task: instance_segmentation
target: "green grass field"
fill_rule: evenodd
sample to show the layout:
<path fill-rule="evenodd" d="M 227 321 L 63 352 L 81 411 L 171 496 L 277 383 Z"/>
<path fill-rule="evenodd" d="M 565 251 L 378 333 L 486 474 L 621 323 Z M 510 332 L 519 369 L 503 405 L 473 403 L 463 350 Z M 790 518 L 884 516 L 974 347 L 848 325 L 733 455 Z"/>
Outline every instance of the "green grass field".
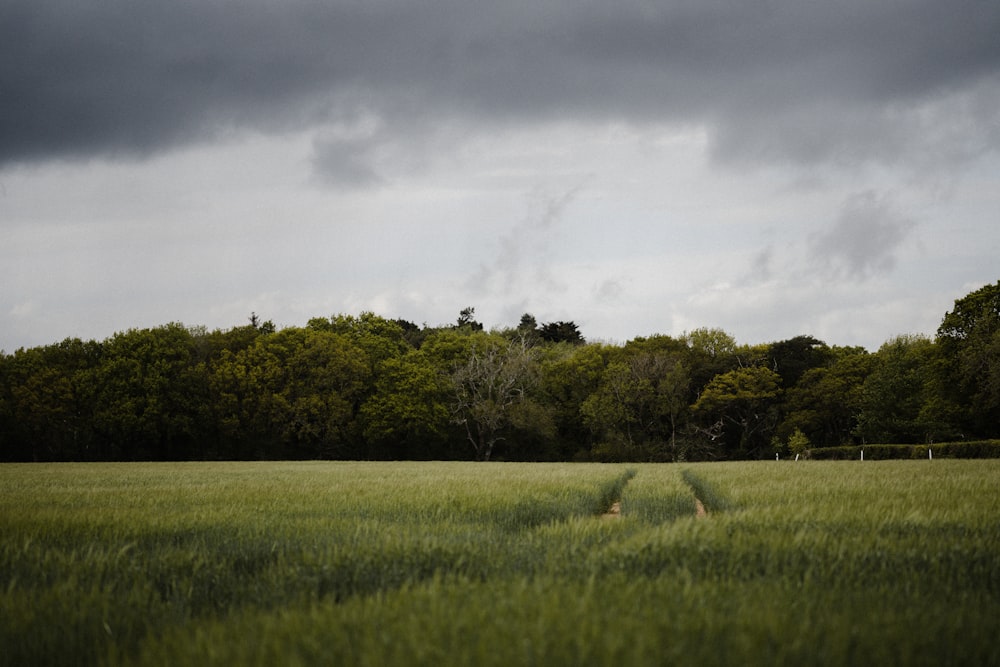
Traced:
<path fill-rule="evenodd" d="M 7 665 L 785 665 L 1000 665 L 1000 460 L 702 463 L 693 464 L 247 463 L 1 465 L 0 470 L 0 663 Z M 600 516 L 618 499 L 622 510 L 616 519 Z M 709 516 L 695 517 L 696 493 Z"/>

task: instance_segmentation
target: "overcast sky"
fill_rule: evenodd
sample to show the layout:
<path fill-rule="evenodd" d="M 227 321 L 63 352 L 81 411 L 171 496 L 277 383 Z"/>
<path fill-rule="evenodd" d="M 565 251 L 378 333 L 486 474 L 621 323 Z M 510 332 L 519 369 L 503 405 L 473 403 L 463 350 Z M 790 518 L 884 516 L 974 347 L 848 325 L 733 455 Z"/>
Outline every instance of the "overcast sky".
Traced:
<path fill-rule="evenodd" d="M 0 0 L 0 350 L 54 343 L 70 336 L 102 339 L 118 331 L 173 322 L 222 328 L 245 324 L 252 311 L 280 326 L 303 326 L 311 317 L 368 311 L 430 325 L 452 323 L 467 305 L 487 327 L 516 325 L 524 311 L 542 321 L 573 320 L 589 340 L 625 341 L 638 336 L 719 326 L 745 344 L 811 334 L 831 344 L 877 347 L 898 333 L 933 333 L 955 299 L 1000 277 L 1000 4 L 994 0 L 633 0 L 472 2 L 468 0 Z"/>

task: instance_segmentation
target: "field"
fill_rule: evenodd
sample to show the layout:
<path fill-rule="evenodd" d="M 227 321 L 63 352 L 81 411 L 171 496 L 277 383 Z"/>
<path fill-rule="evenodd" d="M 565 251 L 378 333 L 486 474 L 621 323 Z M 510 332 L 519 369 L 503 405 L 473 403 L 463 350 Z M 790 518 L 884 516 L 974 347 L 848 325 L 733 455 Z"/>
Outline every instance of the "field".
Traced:
<path fill-rule="evenodd" d="M 774 462 L 695 464 L 250 463 L 0 465 L 0 664 L 9 665 L 778 665 L 1000 665 L 1000 461 Z M 708 514 L 698 516 L 696 497 Z"/>

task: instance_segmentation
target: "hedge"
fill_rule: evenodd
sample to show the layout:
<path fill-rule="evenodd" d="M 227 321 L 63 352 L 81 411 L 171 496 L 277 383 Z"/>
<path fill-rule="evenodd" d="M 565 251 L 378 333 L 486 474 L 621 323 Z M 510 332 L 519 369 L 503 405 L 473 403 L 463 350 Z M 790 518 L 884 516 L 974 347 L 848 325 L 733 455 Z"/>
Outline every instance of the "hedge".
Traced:
<path fill-rule="evenodd" d="M 938 443 L 927 445 L 901 445 L 875 444 L 832 447 L 810 449 L 806 453 L 806 458 L 817 460 L 849 460 L 860 459 L 863 450 L 865 460 L 906 459 L 929 459 L 928 449 L 934 458 L 960 458 L 967 459 L 990 458 L 1000 458 L 1000 440 L 981 440 L 960 442 Z"/>

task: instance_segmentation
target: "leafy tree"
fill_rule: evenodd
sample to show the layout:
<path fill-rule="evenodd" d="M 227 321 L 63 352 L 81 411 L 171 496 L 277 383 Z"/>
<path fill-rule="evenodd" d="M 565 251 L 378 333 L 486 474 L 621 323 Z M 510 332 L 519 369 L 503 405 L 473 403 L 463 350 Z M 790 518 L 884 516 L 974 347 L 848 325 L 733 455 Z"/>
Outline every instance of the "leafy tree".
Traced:
<path fill-rule="evenodd" d="M 529 336 L 537 333 L 538 326 L 536 318 L 531 313 L 524 313 L 521 317 L 517 329 L 517 331 L 524 335 Z"/>
<path fill-rule="evenodd" d="M 687 399 L 690 380 L 687 368 L 678 355 L 641 351 L 636 354 L 623 354 L 621 359 L 610 363 L 603 374 L 601 385 L 581 406 L 581 412 L 586 423 L 611 444 L 618 442 L 624 449 L 621 455 L 627 457 L 660 458 L 663 454 L 659 451 L 667 447 L 667 457 L 674 459 L 678 458 L 677 433 L 680 417 L 687 410 Z"/>
<path fill-rule="evenodd" d="M 236 354 L 223 354 L 213 367 L 212 383 L 219 425 L 232 458 L 338 458 L 361 454 L 357 414 L 366 394 L 371 373 L 367 355 L 347 335 L 314 328 L 289 328 L 257 339 L 253 346 Z"/>
<path fill-rule="evenodd" d="M 455 326 L 460 329 L 467 329 L 473 331 L 483 331 L 483 325 L 475 320 L 475 308 L 470 306 L 461 310 Z"/>
<path fill-rule="evenodd" d="M 935 392 L 934 376 L 939 350 L 929 338 L 917 335 L 903 335 L 887 341 L 876 354 L 872 370 L 862 385 L 857 431 L 865 442 L 882 443 L 932 442 L 938 434 L 925 409 Z"/>
<path fill-rule="evenodd" d="M 263 346 L 259 345 L 234 352 L 225 349 L 212 363 L 209 377 L 210 399 L 215 427 L 216 455 L 223 458 L 240 460 L 265 457 L 268 450 L 276 454 L 268 445 L 279 440 L 276 434 L 278 427 L 272 426 L 270 405 L 276 390 L 275 386 L 269 386 L 268 379 L 279 374 L 277 369 L 270 369 L 266 363 L 270 360 L 263 351 Z"/>
<path fill-rule="evenodd" d="M 196 362 L 194 341 L 190 332 L 181 324 L 174 323 L 151 329 L 135 329 L 116 334 L 105 342 L 101 362 L 93 374 L 97 389 L 94 420 L 96 435 L 111 449 L 113 458 L 152 458 L 162 460 L 186 459 L 194 455 L 193 446 L 202 439 L 201 427 L 207 395 L 206 369 Z"/>
<path fill-rule="evenodd" d="M 539 331 L 539 336 L 543 340 L 550 343 L 557 343 L 562 342 L 579 345 L 584 343 L 585 341 L 576 324 L 572 322 L 559 321 L 543 324 Z"/>
<path fill-rule="evenodd" d="M 772 367 L 781 377 L 783 387 L 787 389 L 792 388 L 808 370 L 824 366 L 831 360 L 831 352 L 825 343 L 811 336 L 803 336 L 769 344 L 768 354 Z"/>
<path fill-rule="evenodd" d="M 733 354 L 736 349 L 736 341 L 732 336 L 721 329 L 713 328 L 698 328 L 686 334 L 684 338 L 691 349 L 712 359 L 724 358 Z"/>
<path fill-rule="evenodd" d="M 401 356 L 412 348 L 406 340 L 403 327 L 396 321 L 387 319 L 370 312 L 363 312 L 357 317 L 342 314 L 334 316 L 327 321 L 322 318 L 315 318 L 310 320 L 307 327 L 314 330 L 330 332 L 345 335 L 358 347 L 364 350 L 373 369 L 384 360 Z"/>
<path fill-rule="evenodd" d="M 577 452 L 588 450 L 592 433 L 581 418 L 581 407 L 588 397 L 597 390 L 610 356 L 615 348 L 598 344 L 576 345 L 560 344 L 545 346 L 540 361 L 540 401 L 550 408 L 555 430 L 553 457 L 564 459 L 572 458 Z"/>
<path fill-rule="evenodd" d="M 397 319 L 393 322 L 401 329 L 403 338 L 412 348 L 416 349 L 420 347 L 428 332 L 425 326 L 423 329 L 414 323 L 404 319 Z"/>
<path fill-rule="evenodd" d="M 198 359 L 202 361 L 207 361 L 217 358 L 225 351 L 235 353 L 250 347 L 259 336 L 266 335 L 273 332 L 264 324 L 256 327 L 249 325 L 234 327 L 227 330 L 220 330 L 206 331 L 204 327 L 190 327 L 189 331 L 193 337 Z"/>
<path fill-rule="evenodd" d="M 301 456 L 320 458 L 337 458 L 356 446 L 355 417 L 362 401 L 371 372 L 368 355 L 344 334 L 292 329 L 283 331 L 266 338 L 268 348 L 280 363 L 280 401 L 275 403 L 282 408 L 283 437 Z"/>
<path fill-rule="evenodd" d="M 57 344 L 17 351 L 13 356 L 3 358 L 3 386 L 0 390 L 0 417 L 3 421 L 2 435 L 3 449 L 1 456 L 3 460 L 26 460 L 31 461 L 103 458 L 94 448 L 92 427 L 94 387 L 91 376 L 101 357 L 101 348 L 99 344 L 78 339 L 67 339 Z"/>
<path fill-rule="evenodd" d="M 718 375 L 707 384 L 693 408 L 705 424 L 719 426 L 730 448 L 739 457 L 755 457 L 761 453 L 777 420 L 775 407 L 781 392 L 779 375 L 766 367 L 752 366 L 737 369 Z"/>
<path fill-rule="evenodd" d="M 487 334 L 480 332 L 473 332 L 468 329 L 462 330 L 455 328 L 445 328 L 430 332 L 421 346 L 420 350 L 432 364 L 447 376 L 458 365 L 464 363 L 476 345 Z"/>
<path fill-rule="evenodd" d="M 425 355 L 418 351 L 412 351 L 403 356 L 385 359 L 380 363 L 373 393 L 362 407 L 360 415 L 364 425 L 364 435 L 371 448 L 389 457 L 419 458 L 439 449 L 438 443 L 445 437 L 449 416 L 447 407 L 448 387 L 444 377 Z"/>
<path fill-rule="evenodd" d="M 989 438 L 1000 434 L 1000 281 L 993 285 L 987 285 L 955 301 L 954 309 L 947 313 L 937 331 L 937 340 L 948 363 L 943 377 L 944 403 L 949 406 L 967 406 L 962 422 L 972 434 Z"/>
<path fill-rule="evenodd" d="M 713 328 L 700 328 L 687 333 L 682 339 L 688 349 L 687 363 L 691 377 L 692 388 L 691 402 L 696 401 L 702 390 L 709 381 L 717 375 L 731 370 L 739 365 L 736 357 L 737 347 L 735 338 L 721 329 Z"/>
<path fill-rule="evenodd" d="M 688 395 L 691 383 L 690 372 L 686 364 L 682 361 L 674 359 L 664 371 L 657 385 L 658 405 L 661 413 L 669 426 L 669 445 L 670 459 L 676 461 L 686 457 L 678 444 L 678 437 L 679 431 L 688 411 Z"/>
<path fill-rule="evenodd" d="M 787 443 L 788 448 L 791 454 L 797 456 L 805 453 L 809 447 L 810 443 L 809 439 L 800 429 L 796 428 L 789 437 Z"/>
<path fill-rule="evenodd" d="M 813 444 L 824 446 L 836 446 L 850 443 L 856 431 L 858 415 L 862 408 L 861 396 L 863 383 L 871 371 L 875 358 L 862 348 L 842 348 L 831 351 L 835 360 L 828 365 L 806 370 L 795 385 L 785 390 L 785 417 L 777 431 L 778 437 L 787 438 L 796 430 L 801 430 Z"/>
<path fill-rule="evenodd" d="M 604 441 L 612 440 L 620 446 L 632 451 L 636 447 L 633 431 L 641 428 L 640 417 L 637 413 L 643 389 L 632 375 L 629 365 L 623 361 L 616 361 L 609 364 L 602 376 L 600 388 L 589 397 L 581 406 L 581 413 L 586 424 Z"/>

